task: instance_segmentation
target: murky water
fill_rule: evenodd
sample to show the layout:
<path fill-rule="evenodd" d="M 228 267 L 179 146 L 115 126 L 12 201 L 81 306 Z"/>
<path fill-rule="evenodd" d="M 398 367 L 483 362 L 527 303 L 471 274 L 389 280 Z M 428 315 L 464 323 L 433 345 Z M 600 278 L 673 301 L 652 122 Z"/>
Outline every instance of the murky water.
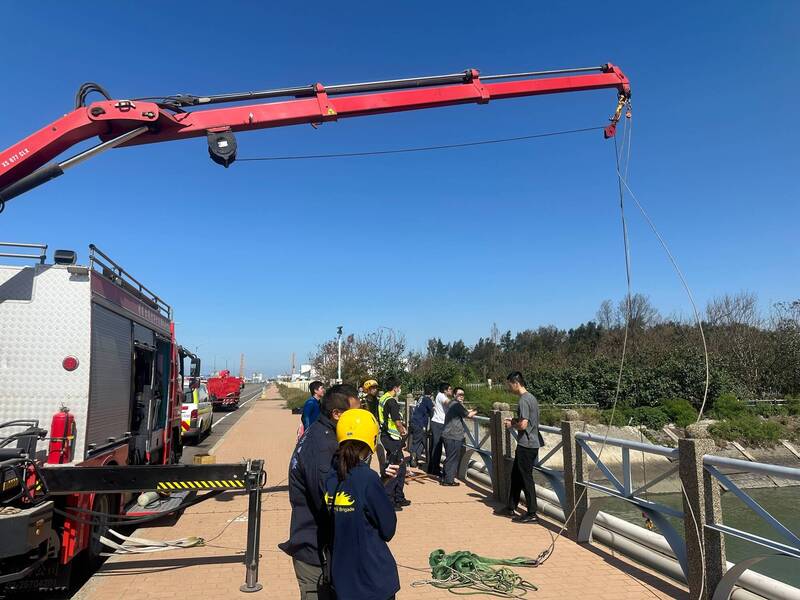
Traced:
<path fill-rule="evenodd" d="M 745 490 L 749 495 L 786 527 L 796 534 L 800 534 L 800 487 L 788 487 Z M 724 493 L 722 498 L 723 522 L 728 526 L 784 543 L 789 543 L 748 507 L 731 493 Z M 791 558 L 779 557 L 772 557 L 756 565 L 754 570 L 796 587 L 800 588 L 800 561 Z M 592 502 L 600 502 L 603 506 L 602 510 L 638 525 L 644 525 L 644 517 L 629 503 L 613 498 L 592 498 Z M 727 560 L 737 562 L 748 557 L 771 553 L 766 549 L 761 547 L 728 535 L 726 539 Z M 650 494 L 649 500 L 682 510 L 681 494 Z M 683 533 L 683 525 L 675 519 L 674 524 L 679 532 Z"/>

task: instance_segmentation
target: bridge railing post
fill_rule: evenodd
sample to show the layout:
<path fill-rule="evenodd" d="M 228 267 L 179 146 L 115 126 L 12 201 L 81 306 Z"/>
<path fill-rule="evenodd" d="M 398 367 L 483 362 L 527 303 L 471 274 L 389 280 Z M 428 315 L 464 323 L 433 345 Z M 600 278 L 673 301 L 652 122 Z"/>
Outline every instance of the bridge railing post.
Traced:
<path fill-rule="evenodd" d="M 582 452 L 575 438 L 575 434 L 584 429 L 584 423 L 580 421 L 562 421 L 561 425 L 564 485 L 565 489 L 565 505 L 563 509 L 565 517 L 568 517 L 566 522 L 567 534 L 570 538 L 577 541 L 580 527 L 589 505 L 589 498 L 582 485 L 588 475 L 587 465 Z"/>
<path fill-rule="evenodd" d="M 491 477 L 493 484 L 493 495 L 496 500 L 507 501 L 509 495 L 510 473 L 512 452 L 510 432 L 504 428 L 504 419 L 511 418 L 512 414 L 508 409 L 508 405 L 498 404 L 493 409 L 489 423 L 492 459 L 492 470 Z"/>
<path fill-rule="evenodd" d="M 680 439 L 678 443 L 679 453 L 679 473 L 683 490 L 684 523 L 687 559 L 687 581 L 690 593 L 690 598 L 700 600 L 711 600 L 718 584 L 725 572 L 726 562 L 724 539 L 720 533 L 705 528 L 706 522 L 721 523 L 722 517 L 719 488 L 703 467 L 703 456 L 712 453 L 715 447 L 712 439 Z"/>

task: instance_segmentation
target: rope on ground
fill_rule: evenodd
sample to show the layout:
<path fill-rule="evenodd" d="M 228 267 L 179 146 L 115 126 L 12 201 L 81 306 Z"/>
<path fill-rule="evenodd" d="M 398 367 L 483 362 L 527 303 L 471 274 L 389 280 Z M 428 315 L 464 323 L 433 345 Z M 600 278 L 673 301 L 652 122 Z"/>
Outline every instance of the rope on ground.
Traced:
<path fill-rule="evenodd" d="M 485 557 L 463 550 L 447 554 L 443 549 L 437 549 L 430 554 L 429 559 L 431 570 L 431 578 L 412 581 L 412 587 L 420 587 L 428 585 L 441 589 L 445 589 L 456 595 L 486 595 L 504 598 L 522 598 L 530 591 L 538 591 L 537 586 L 526 580 L 508 567 L 538 567 L 538 560 L 526 557 L 517 557 L 509 559 L 501 559 Z"/>

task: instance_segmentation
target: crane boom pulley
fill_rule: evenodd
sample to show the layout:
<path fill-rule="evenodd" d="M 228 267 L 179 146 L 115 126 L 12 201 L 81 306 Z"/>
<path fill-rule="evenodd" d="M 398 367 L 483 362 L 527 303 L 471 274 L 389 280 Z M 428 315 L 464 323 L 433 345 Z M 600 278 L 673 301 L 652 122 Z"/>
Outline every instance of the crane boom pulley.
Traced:
<path fill-rule="evenodd" d="M 613 136 L 623 108 L 630 97 L 630 83 L 618 67 L 607 63 L 606 66 L 482 76 L 474 68 L 455 74 L 327 86 L 318 83 L 308 86 L 210 96 L 179 95 L 160 98 L 126 100 L 106 99 L 84 106 L 85 97 L 91 91 L 107 92 L 95 84 L 84 84 L 79 92 L 76 109 L 0 153 L 0 211 L 4 202 L 62 174 L 67 169 L 107 149 L 206 136 L 211 159 L 227 168 L 236 158 L 236 132 L 301 124 L 318 124 L 345 118 L 473 103 L 484 104 L 494 100 L 587 90 L 614 89 L 618 90 L 618 104 L 605 131 L 606 138 Z M 74 145 L 96 136 L 102 143 L 59 163 L 47 163 Z M 291 99 L 219 108 L 204 108 L 208 105 L 287 97 Z"/>

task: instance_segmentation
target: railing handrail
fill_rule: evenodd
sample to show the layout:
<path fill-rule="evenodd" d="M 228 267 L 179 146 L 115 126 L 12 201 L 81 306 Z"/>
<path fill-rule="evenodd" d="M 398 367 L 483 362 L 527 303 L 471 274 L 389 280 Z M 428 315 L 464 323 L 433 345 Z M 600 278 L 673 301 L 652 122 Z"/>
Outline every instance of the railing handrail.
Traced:
<path fill-rule="evenodd" d="M 168 319 L 172 319 L 172 308 L 164 300 L 143 284 L 129 272 L 93 244 L 90 244 L 90 268 L 93 268 L 95 263 L 114 274 L 120 281 L 138 289 L 140 297 L 152 303 L 159 312 L 166 313 L 165 315 Z"/>
<path fill-rule="evenodd" d="M 556 426 L 553 426 L 539 425 L 538 428 L 541 431 L 548 433 L 557 434 L 561 435 L 561 428 Z"/>
<path fill-rule="evenodd" d="M 12 252 L 0 252 L 0 257 L 37 260 L 40 264 L 44 264 L 46 260 L 46 253 L 48 246 L 47 244 L 26 243 L 8 242 L 0 242 L 0 247 L 34 249 L 40 250 L 40 254 L 28 254 Z"/>
<path fill-rule="evenodd" d="M 703 464 L 715 467 L 720 467 L 731 468 L 747 472 L 778 477 L 795 481 L 800 481 L 800 468 L 788 467 L 763 463 L 754 462 L 731 458 L 712 455 L 703 455 Z"/>
<path fill-rule="evenodd" d="M 578 432 L 575 437 L 580 440 L 595 442 L 618 447 L 631 449 L 653 454 L 664 456 L 668 458 L 677 458 L 678 454 L 678 449 L 639 442 L 593 434 L 588 432 Z"/>

